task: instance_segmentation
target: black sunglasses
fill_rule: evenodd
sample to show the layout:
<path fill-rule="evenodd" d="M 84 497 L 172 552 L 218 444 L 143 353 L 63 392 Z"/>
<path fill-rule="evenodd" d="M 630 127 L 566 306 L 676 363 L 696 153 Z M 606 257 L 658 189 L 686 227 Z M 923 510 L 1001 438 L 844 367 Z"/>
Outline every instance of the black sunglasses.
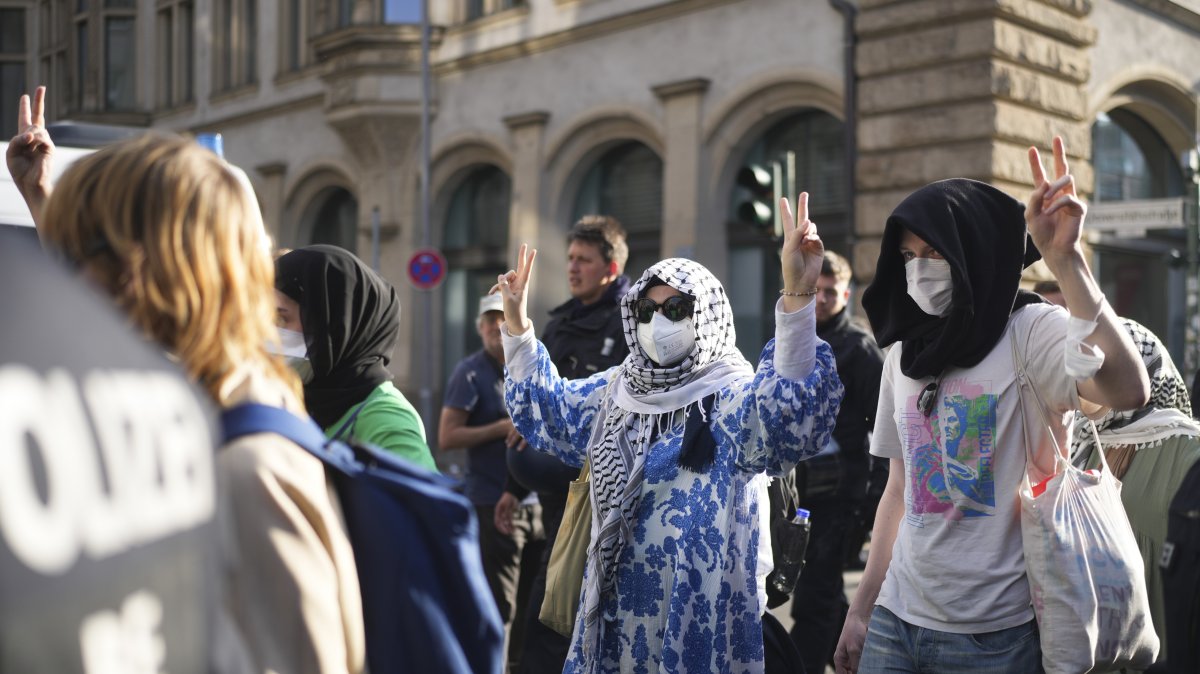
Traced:
<path fill-rule="evenodd" d="M 661 308 L 663 315 L 672 322 L 676 322 L 693 315 L 694 307 L 694 301 L 688 297 L 677 295 L 669 298 L 660 304 L 649 298 L 638 299 L 634 304 L 634 313 L 636 320 L 640 323 L 650 323 L 655 312 Z"/>
<path fill-rule="evenodd" d="M 936 404 L 939 386 L 939 382 L 935 381 L 925 386 L 918 396 L 917 405 L 919 411 L 926 417 L 930 417 L 933 410 Z"/>

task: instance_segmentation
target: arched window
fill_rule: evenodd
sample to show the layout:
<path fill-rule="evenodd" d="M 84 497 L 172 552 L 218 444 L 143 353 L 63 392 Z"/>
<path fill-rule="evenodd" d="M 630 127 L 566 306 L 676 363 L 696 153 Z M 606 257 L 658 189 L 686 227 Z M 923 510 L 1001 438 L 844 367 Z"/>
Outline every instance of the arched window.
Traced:
<path fill-rule="evenodd" d="M 1182 364 L 1185 327 L 1185 276 L 1182 264 L 1186 254 L 1185 230 L 1182 222 L 1170 228 L 1158 226 L 1140 227 L 1135 209 L 1118 216 L 1116 222 L 1106 224 L 1097 216 L 1088 221 L 1098 235 L 1093 244 L 1095 273 L 1109 302 L 1118 314 L 1142 323 L 1162 339 L 1178 363 Z M 1092 126 L 1093 164 L 1095 175 L 1093 214 L 1102 213 L 1106 202 L 1124 202 L 1182 197 L 1185 193 L 1182 168 L 1175 152 L 1152 125 L 1132 110 L 1119 108 L 1100 114 Z"/>
<path fill-rule="evenodd" d="M 1100 202 L 1134 200 L 1181 196 L 1183 192 L 1183 178 L 1178 159 L 1158 132 L 1137 115 L 1127 110 L 1116 109 L 1106 113 L 1101 113 L 1092 127 L 1093 147 L 1093 161 L 1096 185 L 1095 200 Z"/>
<path fill-rule="evenodd" d="M 302 217 L 300 232 L 308 232 L 309 244 L 329 244 L 339 246 L 357 254 L 357 237 L 358 203 L 356 197 L 346 189 L 339 187 L 328 187 L 320 192 L 311 200 Z"/>
<path fill-rule="evenodd" d="M 496 276 L 508 268 L 506 257 L 511 195 L 511 180 L 502 170 L 493 166 L 482 166 L 474 170 L 455 188 L 449 201 L 442 229 L 443 236 L 442 249 L 447 259 L 449 270 L 444 284 L 443 369 L 447 376 L 461 359 L 482 347 L 475 325 L 479 299 L 495 282 Z"/>
<path fill-rule="evenodd" d="M 773 161 L 782 161 L 787 152 L 795 155 L 796 192 L 807 191 L 810 195 L 810 218 L 819 225 L 822 238 L 827 249 L 846 254 L 849 225 L 846 221 L 847 196 L 845 179 L 844 126 L 841 121 L 826 112 L 814 109 L 805 109 L 776 122 L 755 140 L 740 159 L 739 168 L 748 165 L 766 166 Z M 727 227 L 730 250 L 728 294 L 735 308 L 735 322 L 739 348 L 754 363 L 765 341 L 773 335 L 774 311 L 781 279 L 778 246 L 770 231 L 764 231 L 740 220 L 737 207 L 754 195 L 746 188 L 735 184 L 730 193 Z"/>
<path fill-rule="evenodd" d="M 648 267 L 660 259 L 663 193 L 663 162 L 655 152 L 641 142 L 627 142 L 607 151 L 588 171 L 581 184 L 575 200 L 572 223 L 587 214 L 609 215 L 620 221 L 627 233 L 629 252 L 625 273 L 635 279 Z"/>

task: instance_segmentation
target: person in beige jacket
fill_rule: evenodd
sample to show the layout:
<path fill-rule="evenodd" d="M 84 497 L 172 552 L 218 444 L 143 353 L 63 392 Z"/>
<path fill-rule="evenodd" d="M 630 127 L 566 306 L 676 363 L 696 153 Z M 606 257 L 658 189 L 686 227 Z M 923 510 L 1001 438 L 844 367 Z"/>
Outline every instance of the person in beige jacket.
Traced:
<path fill-rule="evenodd" d="M 44 88 L 39 87 L 32 103 L 27 95 L 20 98 L 18 135 L 9 144 L 7 164 L 32 213 L 43 245 L 71 264 L 110 297 L 148 338 L 156 340 L 223 409 L 250 400 L 304 413 L 298 378 L 266 348 L 277 340 L 271 248 L 256 203 L 222 159 L 185 138 L 148 134 L 107 147 L 72 164 L 55 187 L 49 178 L 54 149 L 43 120 Z M 364 628 L 356 567 L 338 506 L 320 461 L 280 436 L 261 434 L 241 438 L 218 449 L 219 529 L 224 595 L 212 642 L 213 669 L 224 672 L 362 672 L 365 667 Z"/>

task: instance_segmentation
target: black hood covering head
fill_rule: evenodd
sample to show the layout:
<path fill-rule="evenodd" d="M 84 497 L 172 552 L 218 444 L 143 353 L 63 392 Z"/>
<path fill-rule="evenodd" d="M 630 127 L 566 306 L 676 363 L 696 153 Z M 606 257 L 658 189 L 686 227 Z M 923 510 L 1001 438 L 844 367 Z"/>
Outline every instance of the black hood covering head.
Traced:
<path fill-rule="evenodd" d="M 886 223 L 874 280 L 864 293 L 862 302 L 880 348 L 902 341 L 901 371 L 913 379 L 940 375 L 948 367 L 971 367 L 982 361 L 1001 338 L 1011 313 L 1022 306 L 1043 301 L 1038 295 L 1018 288 L 1022 269 L 1041 258 L 1027 234 L 1023 203 L 996 188 L 978 181 L 958 178 L 931 183 L 910 195 L 895 209 Z M 951 313 L 941 318 L 924 313 L 908 294 L 904 262 L 899 249 L 904 228 L 910 230 L 940 253 L 951 265 L 953 285 Z"/>
<path fill-rule="evenodd" d="M 332 245 L 316 245 L 295 250 L 277 259 L 276 288 L 299 304 L 305 339 L 314 376 L 312 381 L 304 385 L 305 405 L 312 416 L 324 429 L 332 426 L 350 409 L 362 401 L 380 384 L 393 379 L 387 368 L 399 336 L 400 302 L 392 286 L 348 251 Z"/>

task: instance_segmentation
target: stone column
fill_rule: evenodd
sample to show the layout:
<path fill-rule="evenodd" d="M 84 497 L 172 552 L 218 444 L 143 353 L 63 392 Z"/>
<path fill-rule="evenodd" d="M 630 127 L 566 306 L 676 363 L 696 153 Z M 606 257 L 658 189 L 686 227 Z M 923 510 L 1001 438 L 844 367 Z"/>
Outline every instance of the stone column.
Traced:
<path fill-rule="evenodd" d="M 911 191 L 938 178 L 965 177 L 989 182 L 1019 198 L 1026 197 L 1032 186 L 1026 153 L 1030 144 L 1046 149 L 1055 133 L 1064 137 L 1080 191 L 1091 192 L 1090 128 L 1085 87 L 1090 71 L 1089 51 L 1097 32 L 1087 21 L 1091 0 L 861 0 L 857 26 L 857 69 L 859 97 L 855 267 L 858 277 L 868 281 L 873 275 L 885 221 L 892 209 Z"/>
<path fill-rule="evenodd" d="M 701 232 L 699 212 L 702 168 L 702 103 L 710 81 L 701 77 L 654 86 L 652 90 L 662 103 L 665 134 L 665 146 L 663 188 L 663 215 L 661 249 L 663 257 L 676 256 L 691 258 L 713 266 L 725 258 L 723 227 L 719 236 L 706 236 Z"/>
<path fill-rule="evenodd" d="M 262 178 L 261 184 L 262 188 L 258 196 L 264 222 L 268 232 L 278 245 L 281 224 L 283 220 L 284 200 L 284 185 L 286 174 L 286 164 L 281 162 L 274 162 L 256 166 L 255 170 Z"/>
<path fill-rule="evenodd" d="M 543 250 L 561 251 L 565 246 L 565 228 L 543 215 L 543 156 L 545 129 L 550 116 L 546 111 L 533 111 L 504 117 L 503 121 L 509 129 L 513 152 L 512 186 L 510 206 L 508 245 L 510 265 L 515 263 L 519 247 L 523 242 Z M 550 308 L 545 284 L 560 277 L 561 270 L 547 267 L 546 259 L 560 259 L 558 255 L 542 257 L 536 267 L 536 272 L 544 282 L 535 281 L 530 300 L 529 315 L 536 319 L 545 316 Z"/>

